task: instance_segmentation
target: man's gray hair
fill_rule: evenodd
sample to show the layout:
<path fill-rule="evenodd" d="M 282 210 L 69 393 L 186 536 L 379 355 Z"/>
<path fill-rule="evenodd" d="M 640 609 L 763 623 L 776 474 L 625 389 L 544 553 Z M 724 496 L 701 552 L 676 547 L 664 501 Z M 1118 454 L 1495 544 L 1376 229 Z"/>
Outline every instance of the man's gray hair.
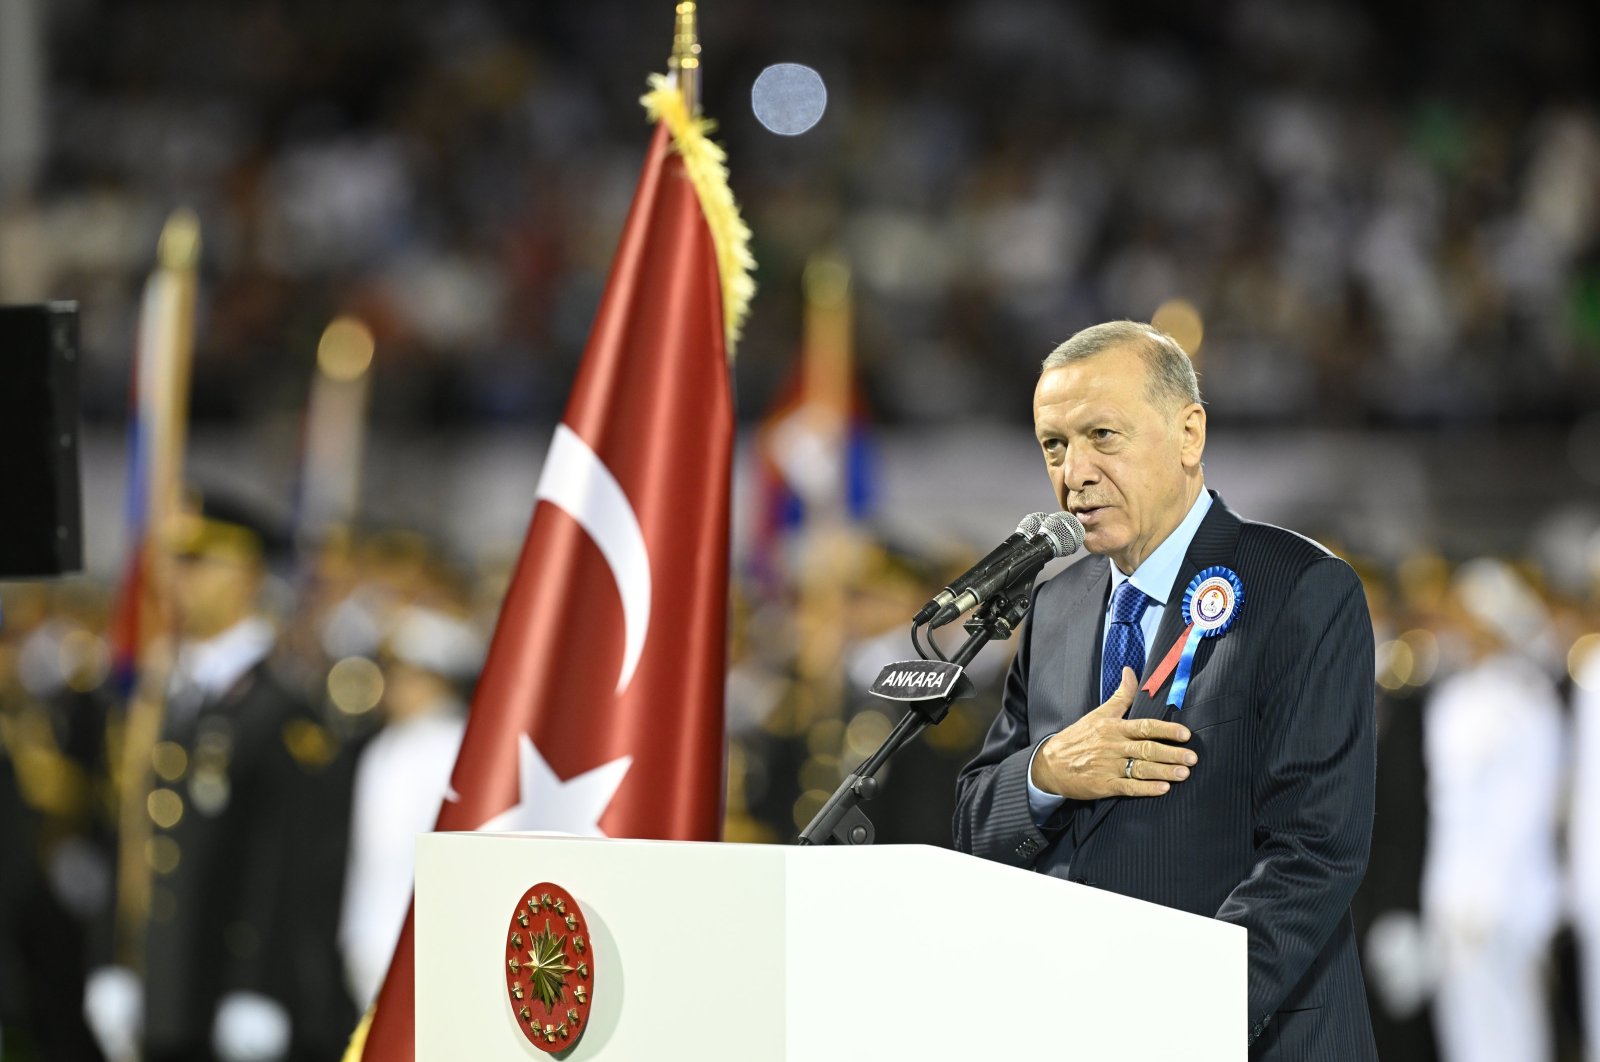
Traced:
<path fill-rule="evenodd" d="M 1089 358 L 1115 347 L 1130 347 L 1142 356 L 1149 374 L 1149 393 L 1152 401 L 1167 400 L 1178 406 L 1202 402 L 1197 377 L 1190 358 L 1179 343 L 1170 336 L 1149 324 L 1128 320 L 1118 320 L 1095 325 L 1081 330 L 1056 348 L 1043 361 L 1041 371 L 1047 371 Z"/>

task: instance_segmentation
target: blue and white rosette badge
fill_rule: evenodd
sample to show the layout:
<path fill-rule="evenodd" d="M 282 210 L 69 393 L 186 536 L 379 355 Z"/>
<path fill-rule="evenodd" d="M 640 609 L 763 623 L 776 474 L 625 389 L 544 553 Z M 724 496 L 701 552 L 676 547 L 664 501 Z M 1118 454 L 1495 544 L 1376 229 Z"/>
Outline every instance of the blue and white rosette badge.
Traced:
<path fill-rule="evenodd" d="M 1222 636 L 1238 616 L 1244 593 L 1242 584 L 1237 574 L 1227 567 L 1213 566 L 1198 573 L 1186 589 L 1182 603 L 1182 616 L 1187 628 L 1180 641 L 1182 646 L 1167 703 L 1178 710 L 1182 709 L 1193 666 L 1194 657 L 1202 639 Z"/>

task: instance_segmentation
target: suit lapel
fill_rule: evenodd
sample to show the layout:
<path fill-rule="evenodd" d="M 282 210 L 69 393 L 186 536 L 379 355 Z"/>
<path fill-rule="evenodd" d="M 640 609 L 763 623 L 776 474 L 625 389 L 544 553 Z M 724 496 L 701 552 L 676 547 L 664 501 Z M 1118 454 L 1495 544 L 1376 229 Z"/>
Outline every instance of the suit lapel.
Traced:
<path fill-rule="evenodd" d="M 1128 719 L 1165 717 L 1169 677 L 1158 690 L 1154 698 L 1144 692 L 1144 686 L 1185 629 L 1182 619 L 1182 601 L 1185 590 L 1199 572 L 1210 566 L 1232 564 L 1241 523 L 1215 492 L 1211 492 L 1213 503 L 1196 532 L 1168 596 L 1154 643 L 1146 646 L 1146 660 L 1138 691 L 1127 715 Z M 1120 798 L 1112 797 L 1096 800 L 1087 811 L 1075 817 L 1077 842 L 1080 846 Z M 1096 685 L 1091 703 L 1098 703 L 1100 656 L 1098 652 L 1093 655 L 1092 668 Z M 1109 569 L 1104 578 L 1109 581 Z"/>
<path fill-rule="evenodd" d="M 1127 718 L 1162 717 L 1166 714 L 1166 696 L 1172 679 L 1166 679 L 1153 698 L 1143 692 L 1143 688 L 1186 629 L 1182 616 L 1182 601 L 1185 592 L 1198 573 L 1211 566 L 1232 565 L 1241 522 L 1213 492 L 1213 504 L 1198 529 L 1171 588 L 1154 642 L 1147 648 L 1144 672 L 1141 676 L 1141 687 Z"/>
<path fill-rule="evenodd" d="M 1047 681 L 1049 690 L 1057 691 L 1062 707 L 1060 726 L 1070 725 L 1098 704 L 1100 644 L 1110 578 L 1109 568 L 1103 560 L 1096 558 L 1080 562 L 1094 565 L 1099 569 L 1057 614 L 1066 629 L 1056 631 L 1060 650 Z M 1083 661 L 1090 661 L 1086 669 Z"/>

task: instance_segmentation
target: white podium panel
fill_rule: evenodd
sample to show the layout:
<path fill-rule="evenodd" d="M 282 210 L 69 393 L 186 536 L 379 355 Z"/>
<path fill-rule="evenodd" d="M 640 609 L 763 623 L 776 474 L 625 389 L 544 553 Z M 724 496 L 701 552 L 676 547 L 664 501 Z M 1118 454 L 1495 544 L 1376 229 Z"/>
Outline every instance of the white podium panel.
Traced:
<path fill-rule="evenodd" d="M 1242 1062 L 1246 1057 L 1246 931 L 1230 925 L 942 850 L 919 846 L 819 848 L 564 838 L 532 835 L 426 834 L 419 837 L 416 894 L 416 1038 L 418 1062 L 531 1062 L 538 1059 L 766 1062 L 849 1059 L 961 1060 L 1024 1057 L 1024 1052 L 1083 1059 L 1171 1057 L 1191 1062 Z M 506 932 L 518 900 L 530 886 L 547 880 L 568 890 L 583 910 L 593 942 L 593 1005 L 583 1037 L 556 1056 L 528 1044 L 507 998 Z"/>

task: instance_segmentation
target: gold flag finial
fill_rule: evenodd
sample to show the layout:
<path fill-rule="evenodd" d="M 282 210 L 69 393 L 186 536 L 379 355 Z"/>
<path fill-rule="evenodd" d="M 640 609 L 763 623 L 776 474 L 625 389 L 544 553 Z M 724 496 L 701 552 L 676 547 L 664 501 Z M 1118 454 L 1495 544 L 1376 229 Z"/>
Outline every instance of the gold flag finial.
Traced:
<path fill-rule="evenodd" d="M 833 310 L 845 305 L 850 292 L 851 276 L 849 263 L 837 252 L 815 252 L 808 260 L 802 274 L 803 289 L 808 304 Z"/>
<path fill-rule="evenodd" d="M 700 46 L 697 33 L 697 4 L 691 0 L 684 0 L 676 5 L 676 16 L 674 42 L 669 67 L 676 79 L 690 113 L 698 114 L 700 107 L 699 89 L 700 85 Z"/>
<path fill-rule="evenodd" d="M 188 208 L 181 208 L 170 215 L 163 227 L 158 244 L 158 259 L 162 269 L 187 270 L 195 268 L 198 262 L 200 243 L 200 227 L 198 218 L 194 211 Z"/>
<path fill-rule="evenodd" d="M 357 380 L 367 372 L 372 362 L 375 349 L 375 340 L 371 329 L 360 319 L 350 315 L 339 315 L 327 326 L 319 342 L 317 350 L 317 366 L 320 373 L 330 379 L 345 382 Z"/>

